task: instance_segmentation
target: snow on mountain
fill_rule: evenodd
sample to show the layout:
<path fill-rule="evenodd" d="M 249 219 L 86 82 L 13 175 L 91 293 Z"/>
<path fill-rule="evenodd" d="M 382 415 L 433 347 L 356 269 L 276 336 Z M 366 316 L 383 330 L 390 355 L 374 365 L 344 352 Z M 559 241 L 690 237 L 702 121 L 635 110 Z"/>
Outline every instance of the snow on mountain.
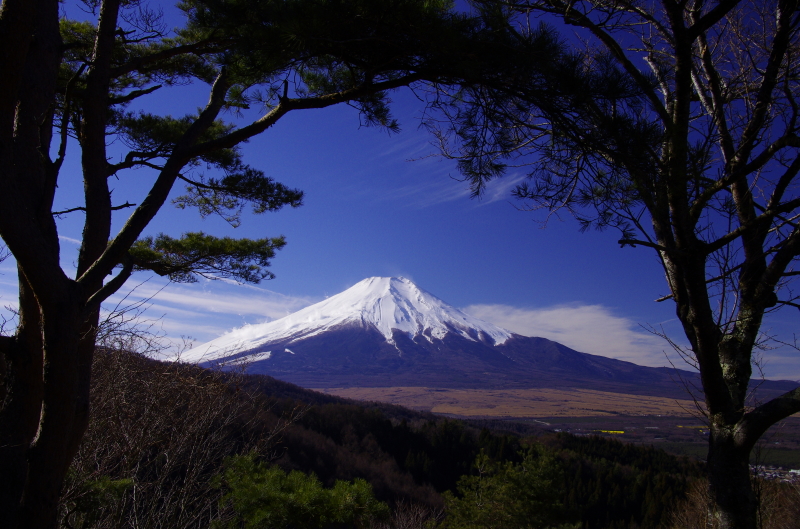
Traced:
<path fill-rule="evenodd" d="M 393 330 L 404 332 L 413 338 L 421 335 L 429 340 L 442 339 L 448 332 L 454 332 L 471 341 L 484 340 L 490 345 L 500 345 L 510 338 L 512 333 L 487 322 L 471 317 L 418 287 L 406 278 L 373 277 L 365 279 L 339 294 L 278 320 L 262 324 L 244 326 L 207 343 L 194 348 L 182 354 L 181 361 L 203 362 L 254 349 L 263 344 L 289 339 L 296 340 L 310 337 L 342 325 L 354 324 L 373 327 L 379 331 L 389 343 L 394 344 Z"/>

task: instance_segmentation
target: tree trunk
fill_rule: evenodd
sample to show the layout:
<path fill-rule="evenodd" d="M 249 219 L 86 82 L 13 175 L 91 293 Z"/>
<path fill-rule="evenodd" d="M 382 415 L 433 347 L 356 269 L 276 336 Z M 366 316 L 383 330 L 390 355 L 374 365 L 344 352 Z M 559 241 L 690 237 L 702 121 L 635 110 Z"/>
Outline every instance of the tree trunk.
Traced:
<path fill-rule="evenodd" d="M 5 395 L 0 412 L 0 477 L 0 510 L 3 514 L 5 523 L 12 528 L 17 526 L 19 509 L 28 473 L 28 449 L 37 431 L 39 423 L 43 388 L 43 367 L 40 316 L 38 304 L 24 276 L 19 273 L 20 295 L 20 323 L 14 338 L 9 338 L 3 352 L 5 362 L 4 385 Z"/>
<path fill-rule="evenodd" d="M 0 510 L 3 514 L 3 526 L 12 529 L 53 529 L 58 527 L 58 505 L 60 492 L 70 463 L 86 428 L 88 416 L 88 393 L 91 353 L 86 354 L 85 341 L 94 339 L 94 331 L 83 336 L 80 288 L 73 282 L 65 278 L 56 282 L 64 293 L 59 302 L 42 310 L 24 278 L 20 273 L 20 324 L 15 337 L 4 340 L 2 347 L 6 362 L 5 377 L 5 397 L 0 415 Z"/>
<path fill-rule="evenodd" d="M 709 479 L 709 527 L 716 529 L 756 529 L 758 505 L 752 486 L 749 469 L 749 451 L 740 447 L 731 432 L 735 427 L 721 428 L 712 424 L 707 462 Z"/>
<path fill-rule="evenodd" d="M 0 43 L 8 45 L 5 39 L 14 25 L 5 15 L 24 4 L 35 5 L 36 16 L 27 21 L 28 45 L 24 55 L 19 55 L 12 70 L 20 79 L 12 88 L 14 101 L 0 109 L 0 115 L 11 111 L 14 123 L 4 121 L 0 149 L 3 165 L 0 176 L 4 191 L 3 205 L 0 211 L 4 241 L 18 260 L 20 290 L 20 321 L 15 337 L 4 340 L 1 348 L 5 359 L 3 402 L 0 411 L 0 509 L 3 527 L 47 529 L 56 527 L 59 494 L 69 463 L 70 452 L 75 434 L 74 422 L 78 390 L 77 348 L 81 316 L 80 287 L 65 276 L 59 265 L 59 246 L 57 230 L 51 212 L 56 183 L 49 157 L 54 98 L 62 50 L 58 16 L 59 0 L 6 0 L 3 4 Z M 24 225 L 21 231 L 13 227 Z"/>
<path fill-rule="evenodd" d="M 81 406 L 81 377 L 78 359 L 79 331 L 81 327 L 81 317 L 79 287 L 69 280 L 59 302 L 42 308 L 43 356 L 44 360 L 43 373 L 44 387 L 38 433 L 28 452 L 28 475 L 22 500 L 18 528 L 23 529 L 55 529 L 58 525 L 58 505 L 61 488 L 73 455 L 73 448 L 83 433 L 84 422 L 75 418 Z"/>

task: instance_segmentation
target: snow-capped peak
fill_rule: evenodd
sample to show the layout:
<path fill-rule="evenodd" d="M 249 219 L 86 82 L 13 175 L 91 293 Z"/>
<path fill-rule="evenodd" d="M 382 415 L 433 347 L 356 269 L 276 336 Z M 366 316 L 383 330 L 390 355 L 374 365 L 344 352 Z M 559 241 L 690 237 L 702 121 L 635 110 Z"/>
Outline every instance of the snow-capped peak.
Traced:
<path fill-rule="evenodd" d="M 414 337 L 421 335 L 429 340 L 442 338 L 449 332 L 455 332 L 470 340 L 483 339 L 494 345 L 499 345 L 511 337 L 511 333 L 492 324 L 467 315 L 420 288 L 407 278 L 372 277 L 363 280 L 341 293 L 278 320 L 262 324 L 244 326 L 183 354 L 180 359 L 187 361 L 202 361 L 223 352 L 247 351 L 266 343 L 290 338 L 295 339 L 310 337 L 337 326 L 347 324 L 358 324 L 375 327 L 388 341 L 393 344 L 393 330 L 405 332 Z"/>

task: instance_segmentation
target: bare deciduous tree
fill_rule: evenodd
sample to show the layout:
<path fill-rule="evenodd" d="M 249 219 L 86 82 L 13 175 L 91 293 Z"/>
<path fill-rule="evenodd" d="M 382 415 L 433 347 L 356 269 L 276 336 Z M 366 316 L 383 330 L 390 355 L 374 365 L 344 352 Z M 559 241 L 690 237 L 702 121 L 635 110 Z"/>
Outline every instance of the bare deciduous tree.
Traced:
<path fill-rule="evenodd" d="M 711 510 L 720 527 L 755 529 L 757 509 L 748 469 L 751 450 L 761 435 L 773 424 L 800 411 L 800 388 L 752 408 L 746 399 L 765 314 L 783 307 L 800 308 L 792 283 L 800 251 L 800 14 L 796 0 L 647 1 L 475 0 L 487 17 L 503 21 L 502 13 L 513 12 L 518 18 L 506 29 L 528 41 L 553 30 L 537 24 L 537 20 L 559 20 L 565 30 L 574 30 L 577 36 L 552 52 L 553 67 L 549 70 L 521 65 L 507 76 L 503 86 L 487 86 L 439 96 L 444 122 L 432 122 L 448 154 L 456 159 L 478 195 L 487 181 L 505 172 L 510 164 L 531 166 L 530 178 L 516 189 L 515 195 L 532 209 L 571 212 L 585 228 L 619 228 L 621 247 L 643 247 L 655 251 L 662 265 L 673 302 L 700 374 L 710 429 L 708 461 Z"/>
<path fill-rule="evenodd" d="M 95 357 L 91 399 L 93 412 L 86 435 L 74 460 L 61 500 L 62 524 L 79 528 L 90 519 L 92 527 L 112 529 L 126 527 L 145 529 L 205 527 L 230 515 L 219 503 L 222 492 L 212 484 L 212 477 L 220 472 L 225 457 L 255 451 L 270 459 L 281 455 L 272 453 L 284 430 L 302 415 L 303 408 L 296 408 L 284 417 L 273 414 L 266 398 L 247 389 L 241 374 L 233 372 L 214 372 L 180 364 L 155 362 L 132 350 L 141 346 L 150 348 L 148 335 L 139 343 L 126 332 L 127 342 L 122 349 L 100 349 Z M 116 497 L 108 494 L 116 483 L 120 487 Z"/>
<path fill-rule="evenodd" d="M 756 480 L 754 486 L 759 492 L 759 500 L 757 512 L 758 525 L 759 529 L 793 529 L 797 524 L 798 516 L 800 516 L 800 497 L 795 484 L 770 481 Z M 691 487 L 685 499 L 676 506 L 670 515 L 669 529 L 720 529 L 720 521 L 711 516 L 708 507 L 709 501 L 708 484 L 702 481 L 696 481 Z"/>

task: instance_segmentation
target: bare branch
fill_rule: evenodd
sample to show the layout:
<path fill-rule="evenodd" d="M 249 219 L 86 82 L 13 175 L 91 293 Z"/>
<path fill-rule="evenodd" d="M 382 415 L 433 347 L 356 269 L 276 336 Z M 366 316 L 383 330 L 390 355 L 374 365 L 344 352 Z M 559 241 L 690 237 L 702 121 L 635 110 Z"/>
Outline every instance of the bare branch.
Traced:
<path fill-rule="evenodd" d="M 86 211 L 86 207 L 81 206 L 72 208 L 66 210 L 58 211 L 51 213 L 55 216 L 66 214 L 78 211 Z M 136 204 L 127 202 L 124 204 L 110 207 L 112 211 L 116 210 L 120 210 L 136 206 Z"/>
<path fill-rule="evenodd" d="M 800 386 L 756 408 L 745 415 L 740 424 L 739 429 L 742 434 L 741 444 L 748 449 L 752 448 L 756 442 L 767 429 L 775 423 L 792 415 L 800 412 Z"/>
<path fill-rule="evenodd" d="M 693 24 L 689 29 L 689 38 L 693 39 L 704 33 L 723 18 L 735 7 L 740 3 L 740 0 L 723 0 Z"/>
<path fill-rule="evenodd" d="M 164 86 L 159 84 L 146 88 L 147 89 L 134 90 L 122 96 L 111 98 L 109 100 L 109 104 L 115 105 L 118 104 L 124 104 L 134 100 L 145 95 L 151 94 Z"/>
<path fill-rule="evenodd" d="M 110 296 L 118 291 L 130 277 L 134 267 L 134 262 L 130 257 L 126 256 L 123 261 L 123 268 L 114 278 L 104 284 L 102 288 L 93 294 L 87 301 L 84 310 L 87 312 L 91 312 L 99 308 L 101 303 Z"/>
<path fill-rule="evenodd" d="M 61 116 L 60 141 L 57 158 L 53 163 L 53 167 L 56 174 L 59 172 L 65 158 L 68 139 L 69 123 L 71 116 L 71 99 L 75 84 L 85 70 L 87 64 L 82 64 L 66 85 L 64 97 L 64 107 Z"/>
<path fill-rule="evenodd" d="M 183 55 L 200 55 L 214 49 L 221 48 L 220 44 L 211 39 L 210 39 L 187 45 L 179 46 L 134 59 L 124 64 L 111 69 L 110 73 L 113 78 L 117 78 L 136 71 L 145 72 L 155 68 L 161 62 Z"/>
<path fill-rule="evenodd" d="M 182 168 L 192 159 L 193 155 L 187 153 L 191 145 L 195 143 L 198 137 L 213 124 L 224 104 L 226 95 L 230 87 L 226 72 L 223 70 L 218 76 L 212 88 L 208 104 L 178 142 L 164 167 L 144 201 L 134 211 L 118 234 L 107 246 L 104 252 L 86 271 L 77 281 L 80 283 L 89 284 L 104 277 L 121 261 L 123 256 L 133 244 L 167 199 L 170 191 Z"/>
<path fill-rule="evenodd" d="M 263 132 L 273 125 L 281 118 L 288 113 L 295 110 L 319 109 L 349 101 L 368 95 L 405 86 L 424 79 L 424 74 L 409 74 L 399 78 L 372 84 L 360 85 L 341 92 L 306 98 L 282 98 L 277 106 L 268 113 L 250 125 L 238 129 L 223 137 L 193 146 L 187 154 L 193 157 L 225 148 L 230 148 Z"/>

